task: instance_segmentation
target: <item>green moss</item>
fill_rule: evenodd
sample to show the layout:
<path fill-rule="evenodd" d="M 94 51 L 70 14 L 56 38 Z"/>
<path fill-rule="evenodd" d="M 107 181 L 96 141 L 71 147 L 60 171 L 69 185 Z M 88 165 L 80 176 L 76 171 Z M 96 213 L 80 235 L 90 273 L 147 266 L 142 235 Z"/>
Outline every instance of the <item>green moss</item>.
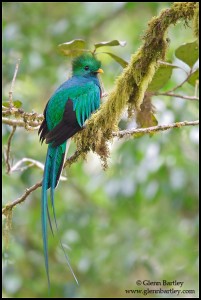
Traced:
<path fill-rule="evenodd" d="M 193 21 L 193 29 L 195 37 L 198 38 L 199 36 L 199 3 L 196 3 L 196 5 Z"/>
<path fill-rule="evenodd" d="M 11 230 L 12 226 L 12 208 L 8 206 L 6 206 L 3 213 L 6 219 L 5 220 L 5 224 L 3 228 L 3 236 L 5 243 L 6 247 L 8 247 L 9 241 L 9 234 Z"/>

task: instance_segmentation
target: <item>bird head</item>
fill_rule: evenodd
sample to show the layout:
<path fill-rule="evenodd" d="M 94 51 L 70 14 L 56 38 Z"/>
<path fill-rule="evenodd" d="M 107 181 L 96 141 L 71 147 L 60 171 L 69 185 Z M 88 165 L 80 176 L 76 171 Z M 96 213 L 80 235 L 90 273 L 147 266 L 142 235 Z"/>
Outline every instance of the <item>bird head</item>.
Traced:
<path fill-rule="evenodd" d="M 72 67 L 73 75 L 80 76 L 88 77 L 89 76 L 97 76 L 98 73 L 103 73 L 103 71 L 101 68 L 101 62 L 94 57 L 94 55 L 87 53 L 75 58 L 72 63 Z"/>

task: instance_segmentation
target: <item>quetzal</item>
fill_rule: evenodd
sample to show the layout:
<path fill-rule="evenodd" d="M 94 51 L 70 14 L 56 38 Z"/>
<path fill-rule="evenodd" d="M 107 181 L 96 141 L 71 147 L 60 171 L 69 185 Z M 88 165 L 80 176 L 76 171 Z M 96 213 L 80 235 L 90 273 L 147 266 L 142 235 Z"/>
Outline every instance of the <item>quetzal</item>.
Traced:
<path fill-rule="evenodd" d="M 54 205 L 54 191 L 59 181 L 71 137 L 83 128 L 85 122 L 91 115 L 95 111 L 99 108 L 101 96 L 101 86 L 97 75 L 104 72 L 101 68 L 101 63 L 91 54 L 87 53 L 75 58 L 72 63 L 72 77 L 63 83 L 54 93 L 49 100 L 44 111 L 44 119 L 39 130 L 41 144 L 45 140 L 48 146 L 42 184 L 42 231 L 44 251 L 46 272 L 48 280 L 48 284 L 50 284 L 49 276 L 48 257 L 47 226 L 47 219 L 48 221 L 52 232 L 53 232 L 50 218 L 47 191 L 49 188 L 50 190 L 51 205 L 56 226 L 57 228 Z M 76 279 L 69 262 L 67 256 L 66 257 L 68 265 L 75 279 Z M 60 242 L 62 249 L 63 247 L 61 241 Z"/>

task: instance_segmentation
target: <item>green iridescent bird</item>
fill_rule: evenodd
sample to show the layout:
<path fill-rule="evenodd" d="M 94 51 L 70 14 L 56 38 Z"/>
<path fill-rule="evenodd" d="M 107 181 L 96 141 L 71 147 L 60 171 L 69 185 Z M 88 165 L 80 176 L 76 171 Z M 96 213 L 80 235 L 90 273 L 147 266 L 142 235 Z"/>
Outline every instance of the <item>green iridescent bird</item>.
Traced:
<path fill-rule="evenodd" d="M 91 54 L 83 54 L 72 61 L 72 77 L 62 84 L 55 92 L 49 100 L 44 111 L 44 119 L 39 129 L 40 139 L 41 143 L 45 140 L 48 145 L 42 185 L 42 230 L 46 271 L 48 280 L 48 284 L 50 284 L 49 275 L 48 256 L 47 227 L 47 219 L 49 222 L 50 228 L 53 234 L 53 232 L 49 211 L 47 190 L 50 189 L 50 201 L 56 226 L 57 227 L 54 204 L 54 191 L 58 183 L 63 167 L 66 155 L 70 142 L 70 138 L 76 133 L 82 129 L 86 120 L 90 118 L 91 114 L 99 108 L 101 96 L 101 86 L 97 75 L 104 72 L 101 68 L 101 63 Z M 68 258 L 65 253 L 68 265 L 76 281 L 77 281 L 69 262 Z M 61 246 L 64 251 L 61 241 L 60 242 Z"/>

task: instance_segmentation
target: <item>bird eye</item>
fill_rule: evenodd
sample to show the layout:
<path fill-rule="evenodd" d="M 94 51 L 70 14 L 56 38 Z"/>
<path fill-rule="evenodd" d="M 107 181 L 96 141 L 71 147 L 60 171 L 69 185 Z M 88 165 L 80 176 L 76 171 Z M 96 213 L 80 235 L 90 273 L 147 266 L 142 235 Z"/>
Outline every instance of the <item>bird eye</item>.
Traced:
<path fill-rule="evenodd" d="M 89 66 L 85 66 L 84 70 L 85 68 L 85 70 L 89 70 Z"/>

